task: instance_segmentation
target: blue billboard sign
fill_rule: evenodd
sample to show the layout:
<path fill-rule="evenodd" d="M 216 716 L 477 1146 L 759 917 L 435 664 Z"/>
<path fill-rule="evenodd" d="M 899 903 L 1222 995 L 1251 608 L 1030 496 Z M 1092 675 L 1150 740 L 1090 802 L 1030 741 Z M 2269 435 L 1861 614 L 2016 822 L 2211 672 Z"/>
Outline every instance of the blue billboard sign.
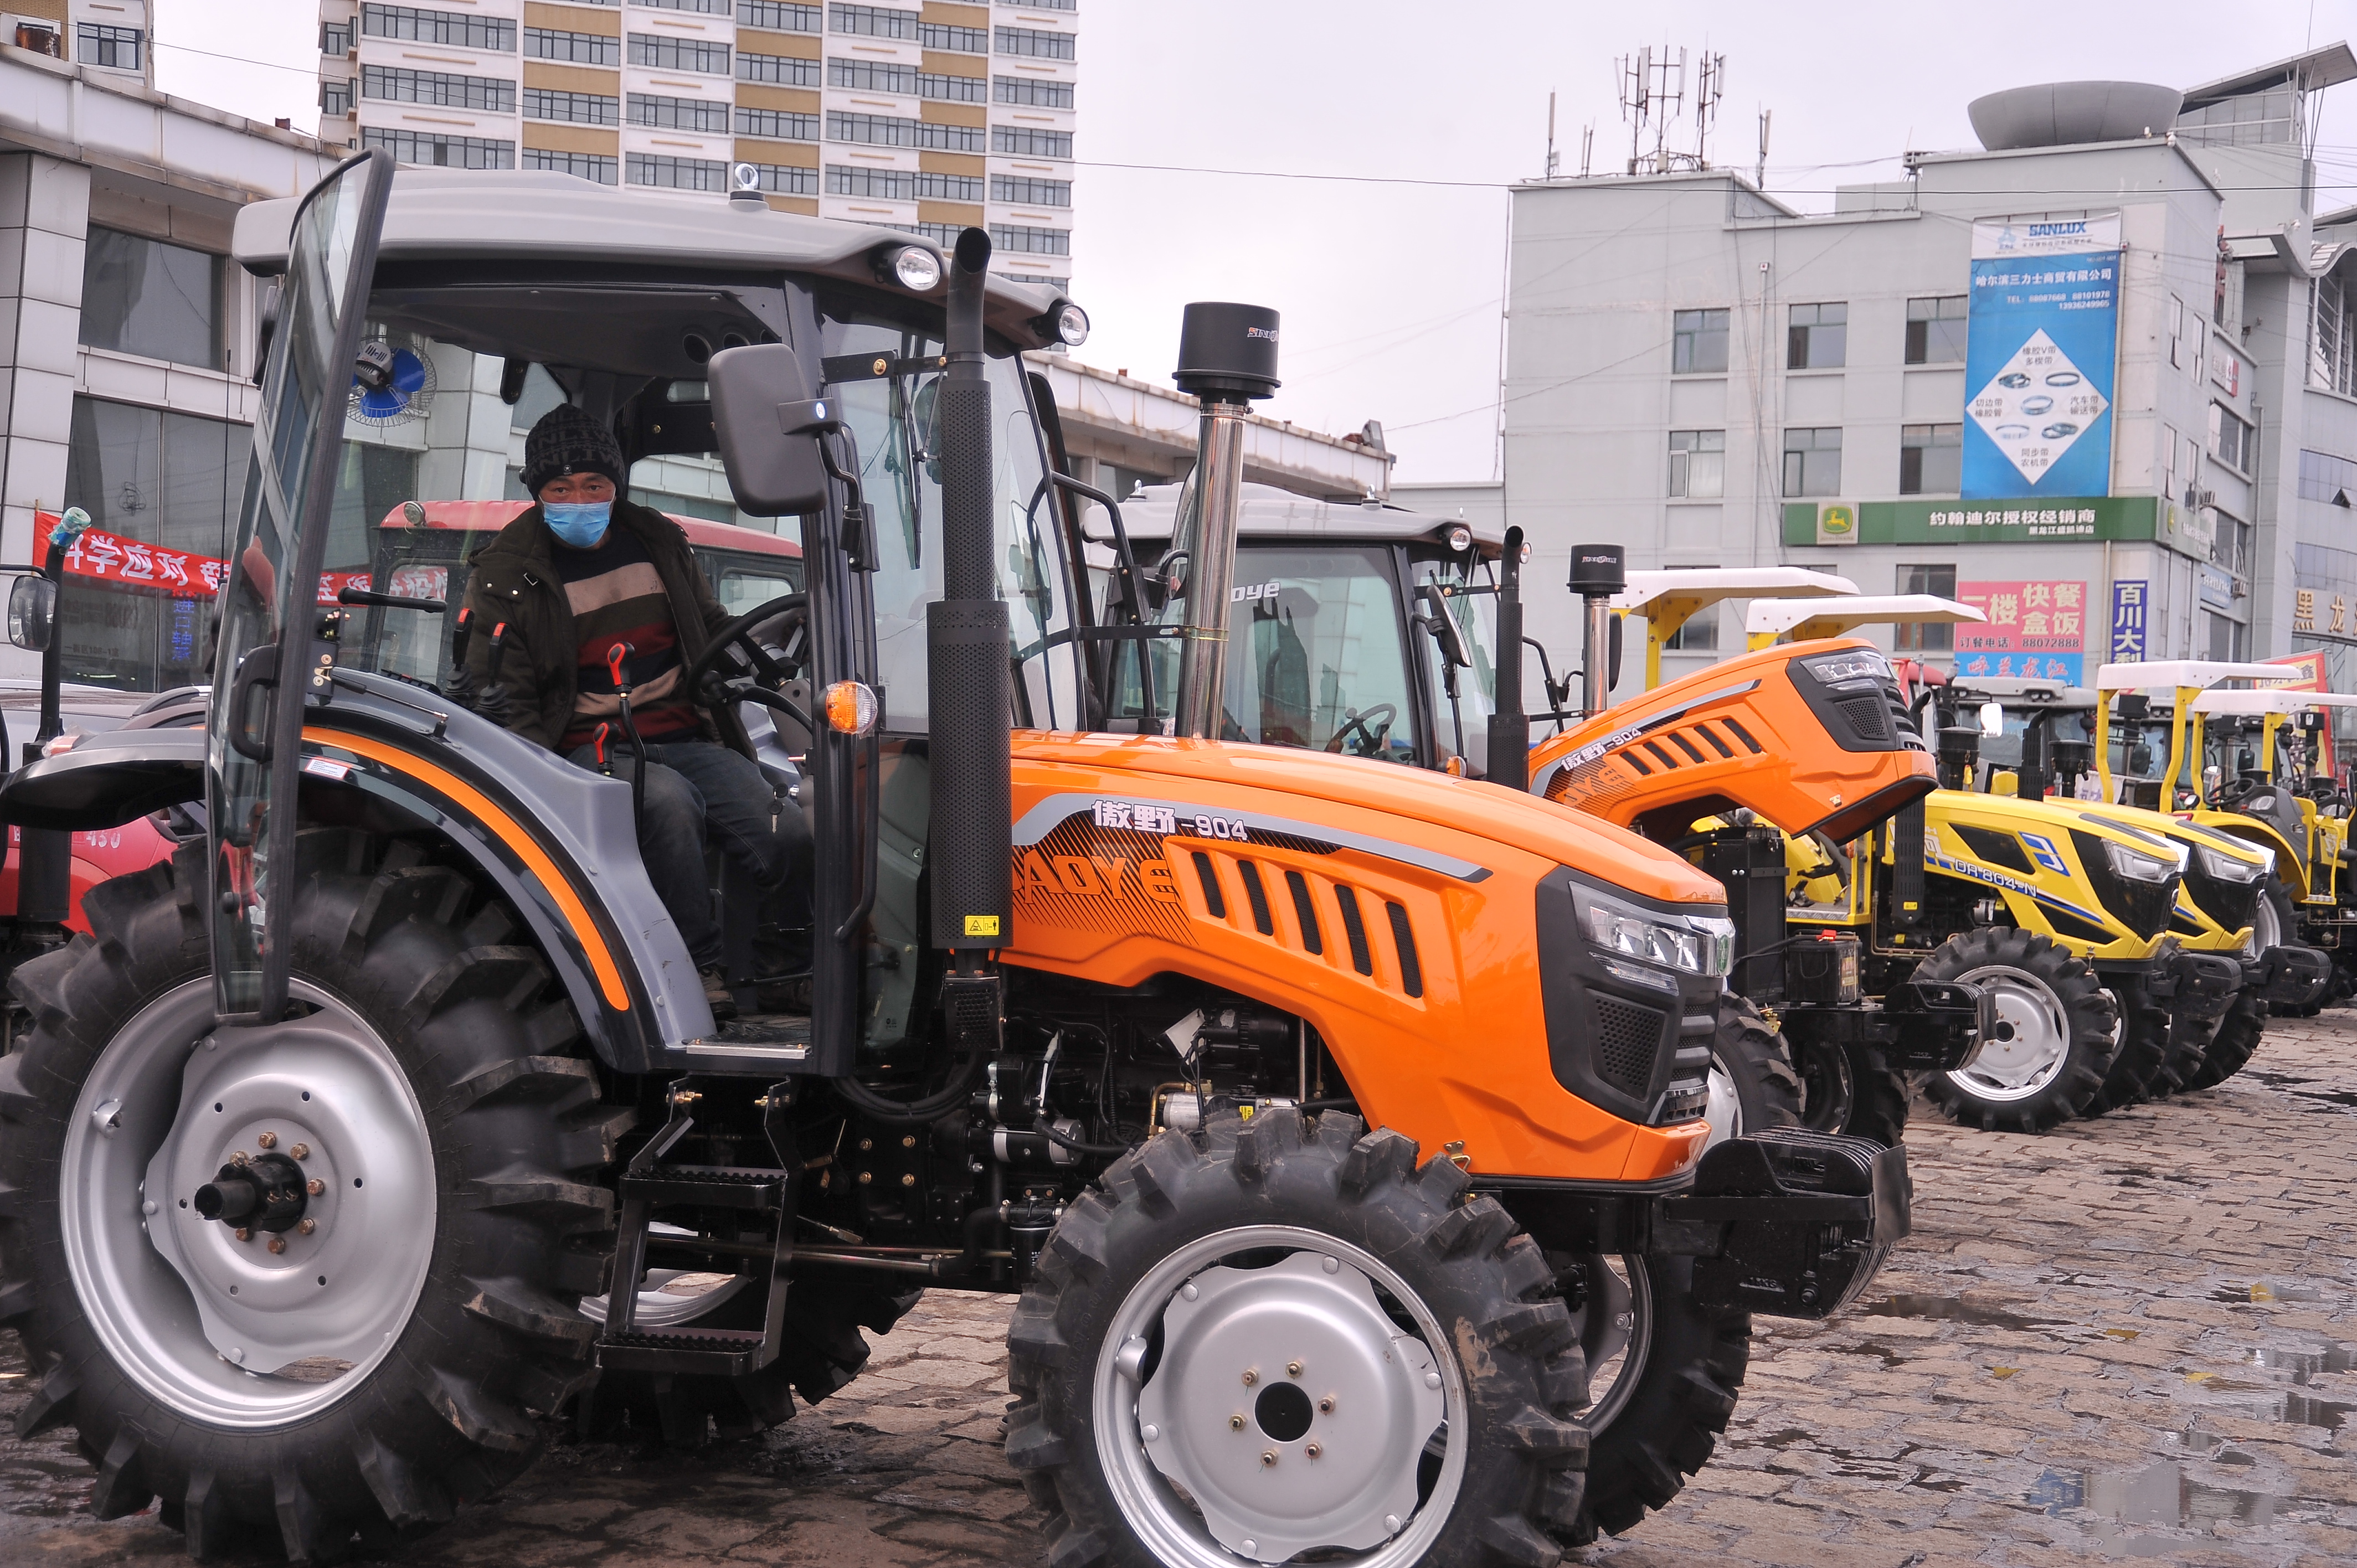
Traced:
<path fill-rule="evenodd" d="M 1961 492 L 1964 499 L 2109 495 L 2119 279 L 2118 218 L 2048 222 L 1985 221 L 1975 224 L 1969 303 Z"/>

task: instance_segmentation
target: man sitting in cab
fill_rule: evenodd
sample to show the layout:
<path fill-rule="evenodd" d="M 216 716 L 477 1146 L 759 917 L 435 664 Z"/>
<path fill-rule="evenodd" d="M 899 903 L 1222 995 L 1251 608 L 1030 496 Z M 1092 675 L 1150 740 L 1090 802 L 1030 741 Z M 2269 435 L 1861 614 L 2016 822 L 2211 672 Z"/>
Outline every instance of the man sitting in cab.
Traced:
<path fill-rule="evenodd" d="M 745 868 L 773 907 L 807 910 L 810 851 L 808 826 L 791 800 L 781 800 L 750 757 L 733 719 L 716 721 L 683 687 L 685 672 L 729 618 L 698 566 L 682 529 L 659 512 L 621 499 L 627 467 L 612 433 L 585 409 L 560 403 L 528 433 L 522 480 L 535 500 L 475 557 L 466 599 L 479 630 L 468 651 L 478 714 L 588 768 L 630 780 L 637 763 L 620 722 L 623 693 L 647 759 L 640 845 L 647 871 L 697 967 L 716 1021 L 734 1018 L 737 1008 L 724 978 L 722 937 L 705 864 L 707 834 Z M 764 988 L 763 1004 L 791 1005 L 791 988 Z"/>

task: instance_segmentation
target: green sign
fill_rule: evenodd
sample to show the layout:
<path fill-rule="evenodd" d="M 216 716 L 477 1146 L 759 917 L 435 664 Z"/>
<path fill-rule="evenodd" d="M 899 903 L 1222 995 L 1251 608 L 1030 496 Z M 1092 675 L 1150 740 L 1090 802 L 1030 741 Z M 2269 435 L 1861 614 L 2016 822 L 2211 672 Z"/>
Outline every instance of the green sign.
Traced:
<path fill-rule="evenodd" d="M 1787 502 L 1783 508 L 1782 539 L 1785 545 L 2047 543 L 2105 541 L 2150 541 L 2156 537 L 2157 499 L 2152 497 L 2037 499 L 2021 502 L 1940 500 Z"/>

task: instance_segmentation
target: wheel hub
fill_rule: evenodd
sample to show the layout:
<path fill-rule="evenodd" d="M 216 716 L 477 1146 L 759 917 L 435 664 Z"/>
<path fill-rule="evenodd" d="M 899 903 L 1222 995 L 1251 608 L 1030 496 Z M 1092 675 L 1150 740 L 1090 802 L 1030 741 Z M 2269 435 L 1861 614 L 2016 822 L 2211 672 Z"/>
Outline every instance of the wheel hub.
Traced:
<path fill-rule="evenodd" d="M 1950 1072 L 1951 1080 L 1977 1098 L 1997 1101 L 2021 1100 L 2035 1094 L 2050 1083 L 2067 1058 L 2070 1042 L 2069 1022 L 2060 999 L 2036 977 L 2010 968 L 1983 968 L 1955 977 L 1988 989 L 1996 1018 L 2010 1029 L 2009 1036 L 1984 1040 L 1967 1067 Z"/>
<path fill-rule="evenodd" d="M 407 1320 L 428 1273 L 436 1225 L 436 1185 L 430 1137 L 404 1072 L 377 1035 L 341 1005 L 300 982 L 295 992 L 316 1010 L 264 1027 L 212 1027 L 210 979 L 174 990 L 123 1026 L 88 1079 L 65 1148 L 61 1210 L 70 1269 L 93 1325 L 129 1376 L 183 1413 L 226 1425 L 273 1424 L 326 1406 L 352 1386 L 343 1375 L 381 1360 Z"/>
<path fill-rule="evenodd" d="M 1137 1431 L 1154 1467 L 1195 1502 L 1211 1535 L 1228 1550 L 1254 1561 L 1275 1563 L 1316 1548 L 1372 1549 L 1396 1536 L 1418 1507 L 1420 1466 L 1448 1412 L 1442 1376 L 1428 1348 L 1386 1315 L 1366 1273 L 1334 1256 L 1301 1251 L 1267 1268 L 1211 1267 L 1189 1276 L 1161 1315 L 1161 1358 L 1136 1397 Z M 1115 1351 L 1116 1371 L 1134 1383 L 1146 1359 L 1147 1342 L 1141 1335 Z"/>

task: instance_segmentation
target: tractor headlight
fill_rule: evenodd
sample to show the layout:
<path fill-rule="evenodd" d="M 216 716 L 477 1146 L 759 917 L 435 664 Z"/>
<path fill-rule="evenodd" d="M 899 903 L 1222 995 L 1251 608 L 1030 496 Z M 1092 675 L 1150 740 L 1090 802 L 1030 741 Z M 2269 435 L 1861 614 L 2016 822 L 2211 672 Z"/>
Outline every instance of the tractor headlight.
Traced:
<path fill-rule="evenodd" d="M 2147 854 L 2117 841 L 2107 839 L 2104 841 L 2106 854 L 2115 872 L 2123 878 L 2150 884 L 2164 883 L 2182 870 L 2179 859 Z"/>
<path fill-rule="evenodd" d="M 940 285 L 942 278 L 942 264 L 938 256 L 921 247 L 905 246 L 894 252 L 890 259 L 891 272 L 902 286 L 918 293 L 929 293 Z"/>
<path fill-rule="evenodd" d="M 1831 685 L 1864 679 L 1889 681 L 1894 679 L 1889 662 L 1880 652 L 1870 650 L 1852 650 L 1798 660 L 1820 684 Z"/>
<path fill-rule="evenodd" d="M 2255 863 L 2245 861 L 2209 846 L 2199 846 L 2196 851 L 2204 872 L 2211 877 L 2225 882 L 2242 884 L 2258 882 L 2273 869 L 2274 852 L 2264 846 L 2252 846 L 2264 859 Z"/>
<path fill-rule="evenodd" d="M 1590 940 L 1602 950 L 1701 976 L 1724 976 L 1732 966 L 1735 929 L 1732 921 L 1722 917 L 1666 914 L 1622 903 L 1583 890 L 1583 916 Z"/>

